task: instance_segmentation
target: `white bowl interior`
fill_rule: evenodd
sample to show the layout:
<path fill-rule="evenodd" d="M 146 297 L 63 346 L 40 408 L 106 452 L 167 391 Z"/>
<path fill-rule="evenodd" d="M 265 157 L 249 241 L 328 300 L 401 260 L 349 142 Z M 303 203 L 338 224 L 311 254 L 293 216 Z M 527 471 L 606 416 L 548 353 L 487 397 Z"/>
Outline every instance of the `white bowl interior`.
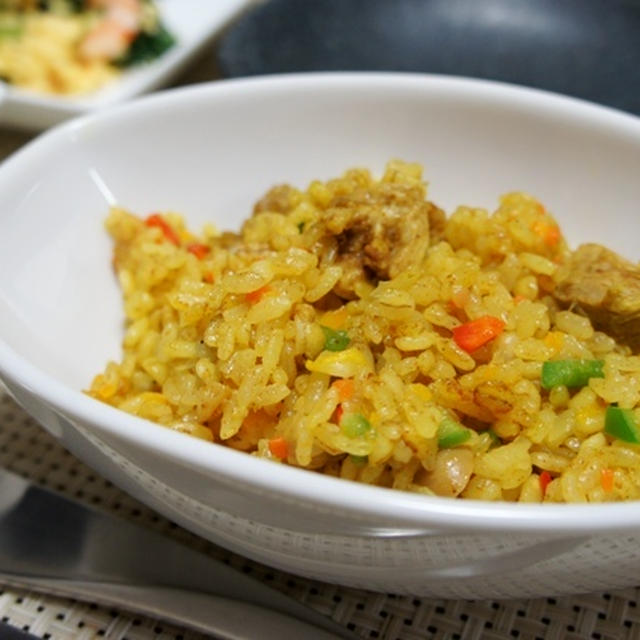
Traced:
<path fill-rule="evenodd" d="M 302 187 L 313 178 L 329 178 L 352 166 L 367 166 L 378 173 L 392 156 L 425 164 L 431 198 L 449 211 L 458 203 L 493 207 L 501 193 L 523 189 L 537 195 L 556 214 L 571 244 L 589 240 L 605 243 L 632 258 L 637 256 L 640 138 L 637 119 L 534 91 L 522 91 L 494 84 L 443 78 L 334 75 L 217 84 L 153 98 L 97 119 L 87 119 L 55 131 L 9 162 L 1 173 L 0 310 L 2 338 L 31 363 L 75 389 L 84 388 L 109 358 L 118 357 L 122 328 L 122 306 L 110 264 L 111 244 L 102 225 L 109 205 L 116 202 L 141 214 L 166 209 L 180 211 L 196 229 L 209 220 L 224 228 L 235 229 L 250 212 L 252 204 L 269 186 L 286 181 Z"/>

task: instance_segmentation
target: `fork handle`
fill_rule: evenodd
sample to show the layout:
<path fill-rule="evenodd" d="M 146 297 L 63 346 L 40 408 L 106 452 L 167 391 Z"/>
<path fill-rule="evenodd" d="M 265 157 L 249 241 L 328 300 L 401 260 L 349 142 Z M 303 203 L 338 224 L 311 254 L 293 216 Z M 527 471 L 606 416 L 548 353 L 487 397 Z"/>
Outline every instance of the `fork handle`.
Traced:
<path fill-rule="evenodd" d="M 158 586 L 142 586 L 113 583 L 70 581 L 62 579 L 46 579 L 0 573 L 0 580 L 8 584 L 62 596 L 92 601 L 161 619 L 211 635 L 222 640 L 253 640 L 258 637 L 263 639 L 302 638 L 306 640 L 336 640 L 338 636 L 296 619 L 259 606 L 208 594 Z M 344 638 L 354 638 L 345 628 Z"/>

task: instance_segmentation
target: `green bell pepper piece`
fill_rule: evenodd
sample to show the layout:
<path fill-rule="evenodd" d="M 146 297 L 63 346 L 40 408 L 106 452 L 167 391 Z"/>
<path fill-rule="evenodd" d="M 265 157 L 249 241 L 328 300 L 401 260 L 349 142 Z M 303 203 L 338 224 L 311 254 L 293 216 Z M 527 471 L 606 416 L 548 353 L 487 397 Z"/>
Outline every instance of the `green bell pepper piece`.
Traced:
<path fill-rule="evenodd" d="M 549 389 L 561 385 L 571 388 L 581 387 L 587 385 L 590 378 L 600 378 L 604 377 L 603 367 L 604 363 L 602 360 L 575 359 L 571 360 L 546 361 L 542 364 L 541 385 L 544 389 Z"/>
<path fill-rule="evenodd" d="M 608 406 L 606 410 L 604 431 L 609 435 L 625 442 L 640 444 L 640 429 L 635 419 L 634 412 L 630 409 L 624 409 L 617 406 Z"/>
<path fill-rule="evenodd" d="M 463 443 L 470 439 L 472 431 L 451 418 L 444 418 L 439 425 L 437 434 L 438 440 L 438 444 L 440 448 L 451 448 Z"/>

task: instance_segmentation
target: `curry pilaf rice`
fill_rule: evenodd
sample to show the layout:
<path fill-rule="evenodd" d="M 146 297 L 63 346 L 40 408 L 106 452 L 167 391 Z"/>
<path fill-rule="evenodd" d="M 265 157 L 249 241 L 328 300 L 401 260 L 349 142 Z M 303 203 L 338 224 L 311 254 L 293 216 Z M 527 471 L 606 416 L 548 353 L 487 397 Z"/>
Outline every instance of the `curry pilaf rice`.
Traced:
<path fill-rule="evenodd" d="M 170 428 L 264 458 L 360 482 L 433 495 L 487 500 L 573 502 L 635 499 L 640 496 L 640 359 L 633 351 L 636 266 L 595 244 L 571 251 L 553 217 L 537 199 L 522 192 L 504 194 L 495 213 L 462 205 L 449 216 L 427 200 L 421 165 L 391 161 L 379 180 L 363 169 L 350 170 L 338 179 L 312 182 L 305 191 L 284 185 L 274 187 L 256 204 L 240 233 L 220 232 L 209 225 L 196 237 L 176 213 L 154 213 L 143 220 L 117 207 L 110 212 L 106 225 L 115 242 L 114 264 L 124 296 L 126 324 L 122 362 L 111 362 L 94 380 L 88 393 L 97 399 Z M 590 252 L 599 252 L 596 262 L 583 259 Z"/>

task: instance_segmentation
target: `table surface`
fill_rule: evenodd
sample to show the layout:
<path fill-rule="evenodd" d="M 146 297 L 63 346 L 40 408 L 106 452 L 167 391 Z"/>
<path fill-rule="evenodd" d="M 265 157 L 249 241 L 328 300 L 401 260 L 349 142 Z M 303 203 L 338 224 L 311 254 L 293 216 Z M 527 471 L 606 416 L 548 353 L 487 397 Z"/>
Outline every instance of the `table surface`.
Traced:
<path fill-rule="evenodd" d="M 122 492 L 70 454 L 9 398 L 0 386 L 0 465 L 55 490 L 171 536 L 235 567 L 303 602 L 354 630 L 360 637 L 393 640 L 451 639 L 502 640 L 517 638 L 524 640 L 632 639 L 640 637 L 640 589 L 630 588 L 622 591 L 555 598 L 500 601 L 463 601 L 430 599 L 375 593 L 317 582 L 284 573 L 242 558 L 199 538 L 162 517 Z M 54 640 L 87 640 L 95 638 L 114 640 L 192 640 L 204 638 L 201 634 L 129 613 L 82 602 L 3 587 L 0 583 L 0 620 L 43 638 Z M 219 76 L 210 52 L 195 63 L 177 84 L 188 84 L 214 79 Z M 0 161 L 32 138 L 30 134 L 0 129 Z"/>

